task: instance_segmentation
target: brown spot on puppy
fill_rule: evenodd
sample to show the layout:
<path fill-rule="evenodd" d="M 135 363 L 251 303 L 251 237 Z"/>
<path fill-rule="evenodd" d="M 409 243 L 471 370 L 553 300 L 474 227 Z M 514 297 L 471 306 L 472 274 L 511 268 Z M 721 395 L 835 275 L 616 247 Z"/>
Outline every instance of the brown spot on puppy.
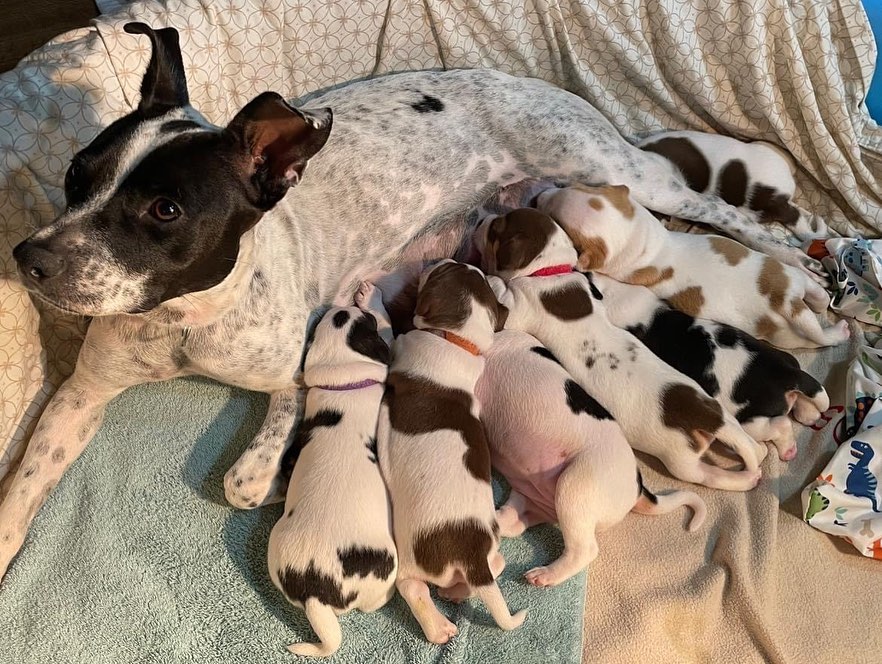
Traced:
<path fill-rule="evenodd" d="M 418 533 L 413 542 L 414 559 L 421 568 L 431 576 L 440 576 L 450 564 L 461 567 L 469 585 L 478 587 L 489 585 L 493 582 L 493 576 L 487 560 L 493 541 L 492 535 L 487 526 L 472 518 L 459 521 L 455 521 Z"/>
<path fill-rule="evenodd" d="M 591 208 L 598 211 L 603 209 L 604 205 L 602 198 L 593 197 L 589 199 L 588 203 Z"/>
<path fill-rule="evenodd" d="M 488 260 L 488 269 L 491 273 L 503 270 L 522 270 L 540 254 L 558 227 L 552 218 L 534 208 L 518 208 L 491 221 L 487 233 L 485 252 Z"/>
<path fill-rule="evenodd" d="M 503 330 L 508 314 L 507 308 L 498 302 L 491 288 L 481 273 L 461 263 L 445 263 L 433 269 L 417 295 L 415 315 L 423 317 L 423 326 L 453 331 L 461 328 L 472 314 L 472 301 L 476 302 L 487 309 L 493 322 L 495 331 Z"/>
<path fill-rule="evenodd" d="M 717 401 L 700 393 L 693 386 L 677 383 L 667 385 L 661 396 L 663 423 L 670 428 L 678 429 L 691 438 L 691 447 L 698 452 L 704 451 L 713 439 L 715 434 L 723 424 L 722 407 Z"/>
<path fill-rule="evenodd" d="M 749 208 L 760 213 L 760 222 L 765 223 L 777 221 L 785 225 L 793 225 L 799 220 L 800 212 L 790 201 L 786 195 L 772 188 L 762 185 L 755 185 L 751 193 Z"/>
<path fill-rule="evenodd" d="M 769 339 L 777 332 L 778 328 L 777 324 L 772 319 L 767 316 L 763 316 L 757 321 L 756 328 L 756 337 L 763 339 Z"/>
<path fill-rule="evenodd" d="M 725 201 L 731 205 L 738 207 L 744 205 L 747 199 L 747 192 L 748 180 L 746 167 L 742 161 L 738 160 L 733 160 L 726 163 L 720 173 L 718 185 L 718 194 Z"/>
<path fill-rule="evenodd" d="M 710 166 L 701 152 L 688 139 L 680 137 L 666 137 L 642 147 L 644 151 L 653 152 L 664 157 L 673 163 L 680 171 L 690 189 L 700 192 L 704 192 L 710 184 Z"/>
<path fill-rule="evenodd" d="M 697 317 L 705 301 L 703 295 L 701 287 L 697 286 L 693 286 L 678 292 L 667 298 L 669 303 L 675 308 L 693 317 Z"/>
<path fill-rule="evenodd" d="M 808 309 L 806 303 L 800 298 L 796 297 L 791 300 L 791 316 L 797 316 L 804 311 Z"/>
<path fill-rule="evenodd" d="M 758 289 L 760 293 L 768 298 L 770 306 L 776 312 L 782 313 L 783 306 L 789 285 L 789 280 L 781 263 L 770 257 L 766 257 L 758 279 Z"/>
<path fill-rule="evenodd" d="M 488 444 L 483 426 L 479 420 L 473 416 L 471 411 L 473 400 L 470 394 L 462 390 L 443 386 L 421 377 L 401 372 L 393 372 L 388 375 L 384 400 L 389 402 L 390 423 L 393 429 L 412 436 L 442 430 L 451 430 L 459 432 L 467 448 L 463 456 L 464 466 L 474 478 L 490 483 L 490 457 Z"/>
<path fill-rule="evenodd" d="M 592 186 L 579 183 L 573 183 L 572 187 L 585 193 L 594 194 L 604 197 L 627 219 L 633 219 L 635 212 L 634 206 L 630 198 L 630 189 L 625 185 L 612 185 Z M 589 200 L 589 205 L 596 210 L 600 210 L 603 206 L 601 200 L 599 206 L 595 204 L 595 197 Z"/>
<path fill-rule="evenodd" d="M 736 266 L 749 255 L 750 251 L 743 245 L 733 240 L 719 236 L 712 236 L 709 240 L 711 250 L 723 257 L 730 266 Z"/>
<path fill-rule="evenodd" d="M 669 266 L 660 271 L 659 269 L 653 266 L 648 266 L 634 271 L 624 279 L 626 283 L 644 286 L 652 286 L 671 278 L 674 273 L 673 268 Z"/>
<path fill-rule="evenodd" d="M 589 293 L 578 283 L 572 282 L 557 290 L 541 293 L 540 298 L 541 304 L 550 314 L 563 321 L 577 320 L 589 316 L 593 311 L 593 304 Z"/>

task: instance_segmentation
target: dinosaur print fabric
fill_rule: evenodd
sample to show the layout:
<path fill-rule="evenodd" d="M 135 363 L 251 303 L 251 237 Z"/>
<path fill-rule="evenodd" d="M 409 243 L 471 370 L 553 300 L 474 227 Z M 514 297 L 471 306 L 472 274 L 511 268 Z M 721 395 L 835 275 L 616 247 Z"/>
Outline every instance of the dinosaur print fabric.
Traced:
<path fill-rule="evenodd" d="M 827 465 L 816 479 L 804 489 L 802 494 L 803 516 L 810 525 L 824 532 L 845 538 L 865 556 L 882 560 L 882 491 L 880 485 L 882 474 L 882 340 L 874 346 L 863 346 L 850 367 L 847 383 L 846 414 L 842 422 L 841 435 L 835 439 L 843 441 Z"/>

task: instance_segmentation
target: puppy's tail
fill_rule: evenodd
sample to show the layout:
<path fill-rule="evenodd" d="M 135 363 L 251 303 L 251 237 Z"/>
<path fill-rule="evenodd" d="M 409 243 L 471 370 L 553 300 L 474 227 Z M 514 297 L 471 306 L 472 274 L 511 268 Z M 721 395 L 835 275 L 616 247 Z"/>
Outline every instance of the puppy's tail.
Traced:
<path fill-rule="evenodd" d="M 526 610 L 521 610 L 512 615 L 510 613 L 504 598 L 497 583 L 494 582 L 489 585 L 474 587 L 475 592 L 477 596 L 484 604 L 498 626 L 504 630 L 512 630 L 521 626 L 525 620 L 526 614 Z"/>
<path fill-rule="evenodd" d="M 705 502 L 694 492 L 681 490 L 658 496 L 651 492 L 643 483 L 642 476 L 638 470 L 638 480 L 640 491 L 640 495 L 632 511 L 642 514 L 651 515 L 659 515 L 668 513 L 682 506 L 687 506 L 691 508 L 693 515 L 687 527 L 689 532 L 695 532 L 703 523 L 706 517 L 707 511 Z"/>
<path fill-rule="evenodd" d="M 288 646 L 289 651 L 297 655 L 315 657 L 328 657 L 337 651 L 342 641 L 342 635 L 338 619 L 334 611 L 330 606 L 323 604 L 316 598 L 311 598 L 306 600 L 304 607 L 306 615 L 319 640 L 317 643 L 295 643 Z"/>

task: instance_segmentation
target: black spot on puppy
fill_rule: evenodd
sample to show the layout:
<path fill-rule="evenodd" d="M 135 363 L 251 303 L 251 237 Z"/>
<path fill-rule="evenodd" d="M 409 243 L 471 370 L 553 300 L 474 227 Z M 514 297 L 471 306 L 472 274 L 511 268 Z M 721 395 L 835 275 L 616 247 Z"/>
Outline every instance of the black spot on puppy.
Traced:
<path fill-rule="evenodd" d="M 560 361 L 555 357 L 551 351 L 546 348 L 542 346 L 534 346 L 530 350 L 534 353 L 554 362 L 560 365 Z"/>
<path fill-rule="evenodd" d="M 389 363 L 389 348 L 378 334 L 376 320 L 372 314 L 365 313 L 360 317 L 355 319 L 350 328 L 347 337 L 347 345 L 356 352 L 384 365 Z"/>
<path fill-rule="evenodd" d="M 680 137 L 665 137 L 642 147 L 643 150 L 659 154 L 672 162 L 681 172 L 689 188 L 695 191 L 702 192 L 706 190 L 710 183 L 711 170 L 708 161 L 701 152 L 689 139 Z"/>
<path fill-rule="evenodd" d="M 567 400 L 567 404 L 571 411 L 575 414 L 585 413 L 594 418 L 600 420 L 614 419 L 611 414 L 592 397 L 577 383 L 571 379 L 566 379 L 564 387 Z"/>
<path fill-rule="evenodd" d="M 358 598 L 358 593 L 354 591 L 345 596 L 342 593 L 341 585 L 329 575 L 322 572 L 317 569 L 312 559 L 306 569 L 302 571 L 297 570 L 289 566 L 279 571 L 279 579 L 283 592 L 289 601 L 303 603 L 308 599 L 315 598 L 323 604 L 339 609 L 344 609 Z"/>
<path fill-rule="evenodd" d="M 350 317 L 349 313 L 345 310 L 341 310 L 336 313 L 333 317 L 332 321 L 335 328 L 342 328 L 348 321 Z"/>
<path fill-rule="evenodd" d="M 369 460 L 373 463 L 378 463 L 377 448 L 377 438 L 373 436 L 368 439 L 369 440 L 365 443 L 369 453 Z"/>
<path fill-rule="evenodd" d="M 357 575 L 363 577 L 373 574 L 376 578 L 384 580 L 391 574 L 394 566 L 394 559 L 391 553 L 386 550 L 368 547 L 352 546 L 345 550 L 338 549 L 337 553 L 343 569 L 343 575 L 349 577 Z"/>
<path fill-rule="evenodd" d="M 442 112 L 444 109 L 444 105 L 441 100 L 433 96 L 423 94 L 422 100 L 411 105 L 412 108 L 419 113 L 438 112 Z"/>
<path fill-rule="evenodd" d="M 321 409 L 314 416 L 304 419 L 299 425 L 293 441 L 282 457 L 280 471 L 286 480 L 290 480 L 293 469 L 301 450 L 310 443 L 314 430 L 319 427 L 333 427 L 341 422 L 343 415 L 340 411 L 329 409 Z"/>
<path fill-rule="evenodd" d="M 415 559 L 422 569 L 434 576 L 440 575 L 450 565 L 460 566 L 470 586 L 485 586 L 493 583 L 493 575 L 486 560 L 494 539 L 489 529 L 474 517 L 460 521 L 450 522 L 432 529 L 420 531 L 413 541 L 413 550 Z"/>
<path fill-rule="evenodd" d="M 744 205 L 747 199 L 748 176 L 745 164 L 739 160 L 731 160 L 725 164 L 719 175 L 719 182 L 717 186 L 719 196 L 729 204 L 738 207 Z"/>
<path fill-rule="evenodd" d="M 710 334 L 701 325 L 696 325 L 694 317 L 677 310 L 661 308 L 657 310 L 648 328 L 641 326 L 634 326 L 627 330 L 645 344 L 654 354 L 672 367 L 696 381 L 709 395 L 716 396 L 720 390 L 719 382 L 713 372 L 716 347 Z"/>

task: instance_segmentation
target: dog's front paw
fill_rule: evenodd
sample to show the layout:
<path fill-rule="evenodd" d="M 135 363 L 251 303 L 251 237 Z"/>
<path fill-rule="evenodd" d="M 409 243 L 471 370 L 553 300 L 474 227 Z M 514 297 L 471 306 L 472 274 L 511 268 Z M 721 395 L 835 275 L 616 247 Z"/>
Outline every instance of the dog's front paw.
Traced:
<path fill-rule="evenodd" d="M 356 291 L 354 297 L 354 301 L 356 305 L 363 310 L 373 312 L 383 307 L 382 292 L 377 286 L 370 282 L 366 281 L 361 281 Z"/>
<path fill-rule="evenodd" d="M 240 461 L 227 472 L 224 478 L 224 486 L 225 498 L 230 505 L 239 509 L 253 509 L 260 506 L 277 502 L 285 499 L 281 479 L 274 467 L 250 467 Z"/>

